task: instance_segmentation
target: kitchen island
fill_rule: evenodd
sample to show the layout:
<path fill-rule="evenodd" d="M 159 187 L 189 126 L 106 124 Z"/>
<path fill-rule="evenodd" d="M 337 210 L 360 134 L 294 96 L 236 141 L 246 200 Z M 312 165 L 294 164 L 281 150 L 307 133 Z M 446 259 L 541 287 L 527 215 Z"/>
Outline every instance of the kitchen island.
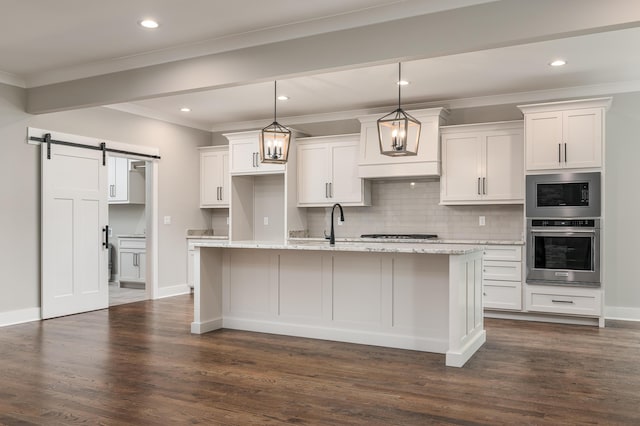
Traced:
<path fill-rule="evenodd" d="M 242 242 L 215 241 L 190 242 L 194 253 L 193 259 L 195 303 L 191 332 L 198 334 L 222 328 L 227 328 L 398 348 L 446 354 L 446 366 L 461 367 L 487 339 L 483 326 L 482 293 L 482 248 L 477 246 L 421 243 L 378 243 L 360 242 L 338 243 L 334 247 L 325 242 L 299 242 L 285 243 L 248 241 Z"/>

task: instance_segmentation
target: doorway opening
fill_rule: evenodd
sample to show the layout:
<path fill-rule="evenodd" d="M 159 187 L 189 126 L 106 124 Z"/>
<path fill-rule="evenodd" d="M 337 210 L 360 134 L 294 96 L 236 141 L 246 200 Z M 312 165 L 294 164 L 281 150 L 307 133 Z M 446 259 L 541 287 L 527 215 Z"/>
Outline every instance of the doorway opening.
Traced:
<path fill-rule="evenodd" d="M 150 292 L 147 280 L 147 220 L 148 210 L 146 193 L 147 183 L 146 172 L 149 162 L 128 157 L 108 156 L 108 210 L 109 236 L 111 242 L 108 248 L 109 306 L 131 303 L 150 299 Z"/>

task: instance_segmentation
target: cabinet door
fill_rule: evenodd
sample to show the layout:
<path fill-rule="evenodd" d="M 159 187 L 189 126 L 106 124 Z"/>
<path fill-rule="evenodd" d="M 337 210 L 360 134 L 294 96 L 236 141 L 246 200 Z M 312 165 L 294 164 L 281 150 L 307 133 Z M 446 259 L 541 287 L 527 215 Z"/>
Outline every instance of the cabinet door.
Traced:
<path fill-rule="evenodd" d="M 258 147 L 257 142 L 252 139 L 245 139 L 241 140 L 235 140 L 230 142 L 230 157 L 231 161 L 230 168 L 230 173 L 251 173 L 255 172 L 257 163 L 256 158 L 256 154 L 258 151 Z"/>
<path fill-rule="evenodd" d="M 358 175 L 358 163 L 359 148 L 358 144 L 335 144 L 330 147 L 330 161 L 331 175 L 329 191 L 330 199 L 332 203 L 336 203 L 361 202 L 363 198 L 363 184 Z"/>
<path fill-rule="evenodd" d="M 524 201 L 524 144 L 522 131 L 505 132 L 486 135 L 484 147 L 485 151 L 484 156 L 485 162 L 484 166 L 483 199 L 499 201 Z"/>
<path fill-rule="evenodd" d="M 200 159 L 200 201 L 201 207 L 206 207 L 219 204 L 223 201 L 220 200 L 220 188 L 222 185 L 221 179 L 222 175 L 222 162 L 221 153 L 217 152 L 202 152 Z"/>
<path fill-rule="evenodd" d="M 140 276 L 138 267 L 135 261 L 136 257 L 136 253 L 132 251 L 122 251 L 121 249 L 119 259 L 119 281 L 138 281 Z"/>
<path fill-rule="evenodd" d="M 460 135 L 450 134 L 452 135 L 444 135 L 442 140 L 443 154 L 443 173 L 441 181 L 441 201 L 461 201 L 478 200 L 481 198 L 482 186 L 482 137 L 470 134 Z"/>
<path fill-rule="evenodd" d="M 146 279 L 146 252 L 138 252 L 137 255 L 138 277 L 139 281 L 145 281 Z"/>
<path fill-rule="evenodd" d="M 584 109 L 574 110 L 564 112 L 563 119 L 563 140 L 565 144 L 563 155 L 564 167 L 573 168 L 602 167 L 602 110 L 599 108 Z"/>
<path fill-rule="evenodd" d="M 325 203 L 329 203 L 328 173 L 329 167 L 328 163 L 329 149 L 326 144 L 311 144 L 298 146 L 298 204 Z"/>
<path fill-rule="evenodd" d="M 562 112 L 542 112 L 538 113 L 530 113 L 525 115 L 526 149 L 526 166 L 527 170 L 557 169 L 562 167 L 562 153 L 563 133 L 562 129 L 563 125 L 563 116 Z"/>
<path fill-rule="evenodd" d="M 229 153 L 224 151 L 221 155 L 221 168 L 220 166 L 221 174 L 221 179 L 220 177 L 221 185 L 221 196 L 220 207 L 228 207 L 229 205 L 230 180 L 229 165 Z"/>
<path fill-rule="evenodd" d="M 108 179 L 109 185 L 108 202 L 126 202 L 128 199 L 128 186 L 129 160 L 121 157 L 109 157 L 108 164 Z"/>

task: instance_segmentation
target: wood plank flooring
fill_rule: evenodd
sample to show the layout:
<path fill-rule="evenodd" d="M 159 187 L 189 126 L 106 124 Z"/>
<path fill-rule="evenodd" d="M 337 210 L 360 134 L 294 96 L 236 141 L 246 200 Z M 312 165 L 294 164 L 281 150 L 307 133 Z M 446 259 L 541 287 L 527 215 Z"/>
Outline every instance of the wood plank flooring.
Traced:
<path fill-rule="evenodd" d="M 496 320 L 486 320 L 488 341 L 463 369 L 446 368 L 443 355 L 228 330 L 223 330 L 198 336 L 189 333 L 193 304 L 189 295 L 117 306 L 110 309 L 39 322 L 0 328 L 0 425 L 54 425 L 58 424 L 157 425 L 210 424 L 406 425 L 446 424 L 465 425 L 550 425 L 569 424 L 640 425 L 640 324 L 609 322 L 605 328 Z"/>

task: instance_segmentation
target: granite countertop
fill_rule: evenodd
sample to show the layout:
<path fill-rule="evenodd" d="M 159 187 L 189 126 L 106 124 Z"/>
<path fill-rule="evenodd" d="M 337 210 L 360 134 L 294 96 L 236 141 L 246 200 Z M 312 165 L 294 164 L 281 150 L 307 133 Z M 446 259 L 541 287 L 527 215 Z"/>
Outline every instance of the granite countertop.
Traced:
<path fill-rule="evenodd" d="M 378 243 L 382 244 L 387 243 L 427 244 L 460 244 L 483 245 L 523 245 L 526 243 L 522 240 L 493 240 L 443 239 L 391 239 L 387 238 L 383 239 L 352 237 L 347 237 L 345 238 L 336 238 L 336 242 L 363 242 Z M 318 237 L 312 238 L 289 238 L 289 243 L 294 243 L 299 242 L 303 243 L 308 242 L 317 242 L 328 241 L 324 238 Z"/>
<path fill-rule="evenodd" d="M 204 241 L 190 243 L 196 247 L 244 248 L 300 250 L 321 251 L 379 252 L 386 253 L 404 253 L 435 254 L 456 255 L 472 253 L 483 250 L 482 246 L 458 244 L 428 243 L 404 242 L 400 243 L 388 242 L 352 241 L 350 242 L 338 240 L 335 246 L 330 246 L 327 240 L 300 239 L 306 241 L 290 241 L 286 243 L 282 243 L 269 241 L 238 241 L 234 242 L 224 241 Z"/>

